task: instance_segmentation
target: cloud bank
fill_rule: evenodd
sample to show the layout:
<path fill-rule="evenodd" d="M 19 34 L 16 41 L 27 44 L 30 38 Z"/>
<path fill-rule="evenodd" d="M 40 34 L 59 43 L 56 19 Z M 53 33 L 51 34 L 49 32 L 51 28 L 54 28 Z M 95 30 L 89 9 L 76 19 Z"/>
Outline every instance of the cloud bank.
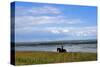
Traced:
<path fill-rule="evenodd" d="M 90 21 L 89 24 L 90 22 L 90 26 L 85 19 L 82 19 L 78 17 L 70 17 L 66 15 L 64 15 L 64 13 L 60 8 L 53 6 L 48 5 L 44 5 L 42 6 L 35 6 L 29 7 L 19 6 L 17 7 L 16 5 L 15 20 L 15 29 L 16 41 L 17 39 L 21 40 L 20 39 L 19 35 L 28 38 L 25 36 L 33 37 L 33 38 L 30 38 L 29 41 L 32 40 L 36 41 L 35 40 L 34 37 L 36 36 L 37 36 L 38 39 L 36 40 L 40 40 L 38 36 L 39 35 L 44 36 L 42 37 L 47 38 L 43 40 L 56 40 L 57 38 L 60 39 L 58 38 L 62 39 L 65 38 L 63 39 L 67 39 L 68 36 L 71 39 L 73 39 L 73 37 L 77 39 L 77 37 L 84 38 L 92 37 L 96 37 L 97 35 L 97 27 L 95 25 L 91 25 Z M 53 38 L 55 39 L 50 38 L 50 36 L 54 36 Z M 60 37 L 63 35 L 65 37 Z M 35 36 L 34 36 L 32 35 L 36 35 Z M 65 12 L 66 14 L 66 11 Z M 86 25 L 87 24 L 89 25 Z M 46 36 L 47 35 L 49 36 Z M 58 37 L 55 37 L 56 36 Z"/>

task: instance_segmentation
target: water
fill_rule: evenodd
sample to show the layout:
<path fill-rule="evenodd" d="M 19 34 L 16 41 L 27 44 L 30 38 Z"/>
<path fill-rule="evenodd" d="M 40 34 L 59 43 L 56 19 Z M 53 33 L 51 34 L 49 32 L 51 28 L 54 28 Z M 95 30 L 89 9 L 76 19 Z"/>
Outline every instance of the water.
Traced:
<path fill-rule="evenodd" d="M 87 52 L 96 53 L 97 51 L 97 44 L 63 44 L 64 48 L 65 49 L 69 52 Z M 17 51 L 48 51 L 57 52 L 57 48 L 61 48 L 61 45 L 34 45 L 32 46 L 16 46 L 15 49 Z"/>

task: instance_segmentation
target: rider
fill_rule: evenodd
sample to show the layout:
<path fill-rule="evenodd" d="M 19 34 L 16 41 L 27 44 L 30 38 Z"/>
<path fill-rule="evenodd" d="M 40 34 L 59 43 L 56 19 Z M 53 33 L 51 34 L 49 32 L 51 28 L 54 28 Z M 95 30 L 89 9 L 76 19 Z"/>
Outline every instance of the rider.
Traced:
<path fill-rule="evenodd" d="M 62 51 L 63 50 L 63 46 L 61 46 Z"/>

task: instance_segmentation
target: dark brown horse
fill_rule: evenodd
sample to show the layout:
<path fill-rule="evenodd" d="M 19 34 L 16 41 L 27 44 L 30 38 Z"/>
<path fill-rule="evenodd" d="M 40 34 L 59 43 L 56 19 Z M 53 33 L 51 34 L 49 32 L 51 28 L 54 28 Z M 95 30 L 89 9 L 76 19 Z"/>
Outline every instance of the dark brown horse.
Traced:
<path fill-rule="evenodd" d="M 64 50 L 62 45 L 61 48 L 57 48 L 57 52 L 67 52 L 65 48 Z"/>

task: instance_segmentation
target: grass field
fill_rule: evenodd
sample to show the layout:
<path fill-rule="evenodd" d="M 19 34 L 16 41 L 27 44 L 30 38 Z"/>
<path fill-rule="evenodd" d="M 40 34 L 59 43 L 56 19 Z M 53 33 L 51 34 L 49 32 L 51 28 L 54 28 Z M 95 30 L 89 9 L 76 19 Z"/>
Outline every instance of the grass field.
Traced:
<path fill-rule="evenodd" d="M 51 52 L 47 52 L 33 51 L 17 51 L 15 55 L 15 61 L 16 63 L 14 64 L 19 65 L 23 65 L 36 64 L 40 64 L 55 63 L 59 63 L 68 62 L 72 62 L 87 61 L 93 61 L 97 60 L 97 53 L 87 53 L 73 52 L 63 53 Z"/>

